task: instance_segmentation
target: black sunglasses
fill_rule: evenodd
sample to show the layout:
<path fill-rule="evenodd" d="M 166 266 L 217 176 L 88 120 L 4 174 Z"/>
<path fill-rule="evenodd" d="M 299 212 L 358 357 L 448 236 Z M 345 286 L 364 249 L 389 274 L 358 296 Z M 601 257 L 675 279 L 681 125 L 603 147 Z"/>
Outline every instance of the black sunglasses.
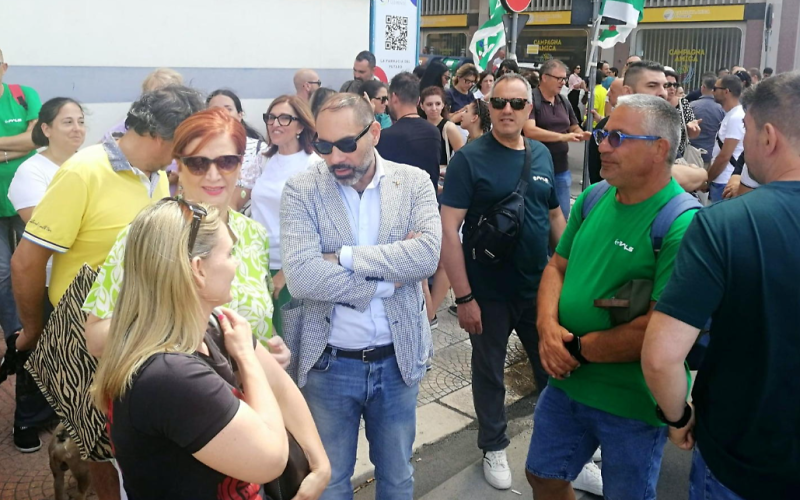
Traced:
<path fill-rule="evenodd" d="M 664 88 L 666 89 L 671 88 L 676 88 L 680 87 L 680 84 L 676 82 L 668 82 L 664 84 Z"/>
<path fill-rule="evenodd" d="M 509 99 L 497 97 L 493 97 L 489 99 L 491 104 L 494 109 L 501 110 L 505 108 L 506 104 L 510 104 L 513 110 L 522 110 L 528 103 L 527 99 L 521 98 L 513 98 Z"/>
<path fill-rule="evenodd" d="M 306 82 L 309 84 L 314 84 L 320 86 L 321 86 L 321 80 L 317 80 L 319 81 L 312 81 Z"/>
<path fill-rule="evenodd" d="M 190 173 L 197 176 L 204 175 L 207 173 L 212 163 L 216 165 L 220 172 L 225 173 L 231 173 L 235 171 L 243 161 L 243 155 L 223 155 L 213 159 L 201 156 L 189 156 L 180 158 L 181 163 L 186 166 Z"/>
<path fill-rule="evenodd" d="M 175 202 L 182 210 L 185 217 L 191 217 L 191 225 L 188 244 L 188 248 L 189 256 L 191 257 L 201 223 L 207 215 L 207 210 L 202 206 L 188 202 L 180 197 L 163 198 L 159 203 Z"/>
<path fill-rule="evenodd" d="M 272 125 L 277 121 L 280 126 L 288 126 L 294 121 L 299 118 L 288 114 L 282 114 L 278 116 L 271 113 L 264 113 L 263 118 L 264 122 L 268 125 Z"/>
<path fill-rule="evenodd" d="M 723 87 L 715 86 L 714 85 L 713 90 L 729 90 L 725 87 Z"/>
<path fill-rule="evenodd" d="M 384 96 L 380 97 L 376 97 L 372 99 L 380 100 L 383 104 L 387 103 L 389 99 L 388 96 Z"/>
<path fill-rule="evenodd" d="M 332 153 L 334 146 L 343 153 L 351 153 L 356 151 L 358 147 L 357 141 L 359 140 L 367 133 L 374 121 L 371 121 L 360 133 L 354 137 L 346 137 L 334 142 L 321 140 L 317 137 L 312 143 L 312 145 L 317 152 L 322 155 L 328 155 Z"/>

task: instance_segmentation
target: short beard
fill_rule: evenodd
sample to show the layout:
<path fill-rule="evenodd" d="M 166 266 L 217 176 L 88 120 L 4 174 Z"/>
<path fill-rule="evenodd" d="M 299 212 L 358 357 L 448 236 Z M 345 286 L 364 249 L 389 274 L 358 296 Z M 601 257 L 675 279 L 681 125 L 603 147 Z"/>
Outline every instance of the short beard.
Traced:
<path fill-rule="evenodd" d="M 361 165 L 357 166 L 344 163 L 337 164 L 328 167 L 330 172 L 334 177 L 337 182 L 344 186 L 351 187 L 359 182 L 364 176 L 375 161 L 374 154 L 374 148 L 371 148 L 365 155 Z M 347 177 L 344 178 L 336 176 L 335 171 L 337 167 L 343 167 L 351 169 L 352 173 Z"/>

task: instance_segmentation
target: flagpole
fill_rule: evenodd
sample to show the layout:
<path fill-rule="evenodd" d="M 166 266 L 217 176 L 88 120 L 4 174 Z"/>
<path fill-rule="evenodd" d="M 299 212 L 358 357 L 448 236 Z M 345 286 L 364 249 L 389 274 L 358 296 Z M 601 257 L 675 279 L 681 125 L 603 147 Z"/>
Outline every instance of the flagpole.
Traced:
<path fill-rule="evenodd" d="M 597 63 L 598 43 L 601 22 L 600 9 L 601 0 L 594 0 L 593 5 L 594 20 L 592 30 L 590 50 L 587 59 L 586 69 L 587 89 L 588 96 L 586 112 L 587 116 L 586 123 L 586 130 L 591 133 L 593 130 L 593 119 L 591 111 L 594 107 L 594 85 L 591 84 L 595 79 L 595 75 L 597 68 Z M 594 138 L 590 138 L 585 144 L 582 183 L 582 190 L 586 190 L 590 186 L 589 167 L 589 142 Z"/>

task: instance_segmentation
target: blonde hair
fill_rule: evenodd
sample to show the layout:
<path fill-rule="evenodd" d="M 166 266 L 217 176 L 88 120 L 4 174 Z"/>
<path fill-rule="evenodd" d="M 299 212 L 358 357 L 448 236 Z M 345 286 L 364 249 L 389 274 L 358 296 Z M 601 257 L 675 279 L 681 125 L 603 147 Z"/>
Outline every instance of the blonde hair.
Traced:
<path fill-rule="evenodd" d="M 110 402 L 121 398 L 131 386 L 133 376 L 152 355 L 167 352 L 191 354 L 195 352 L 203 340 L 206 326 L 191 264 L 193 257 L 206 258 L 218 242 L 220 228 L 224 224 L 215 207 L 204 206 L 208 213 L 200 223 L 191 255 L 188 249 L 191 227 L 188 207 L 169 198 L 142 210 L 131 224 L 127 238 L 124 259 L 124 274 L 104 353 L 99 362 L 94 382 L 94 402 L 105 413 Z"/>
<path fill-rule="evenodd" d="M 147 76 L 142 83 L 142 92 L 145 93 L 154 91 L 172 85 L 183 85 L 183 78 L 181 74 L 174 70 L 169 68 L 158 68 Z"/>

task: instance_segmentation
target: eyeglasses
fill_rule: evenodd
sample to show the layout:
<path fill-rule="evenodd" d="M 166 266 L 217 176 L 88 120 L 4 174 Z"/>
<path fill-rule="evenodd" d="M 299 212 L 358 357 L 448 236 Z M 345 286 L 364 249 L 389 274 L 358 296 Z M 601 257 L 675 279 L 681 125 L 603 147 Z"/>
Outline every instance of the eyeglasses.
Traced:
<path fill-rule="evenodd" d="M 668 82 L 664 84 L 664 88 L 667 89 L 672 88 L 676 88 L 680 87 L 680 84 L 677 82 Z"/>
<path fill-rule="evenodd" d="M 320 86 L 321 86 L 321 80 L 319 81 L 313 81 L 305 82 L 309 84 L 314 84 Z"/>
<path fill-rule="evenodd" d="M 268 125 L 273 125 L 276 121 L 281 126 L 288 126 L 294 121 L 299 120 L 298 117 L 287 114 L 282 114 L 278 116 L 271 113 L 264 113 L 263 118 L 264 122 Z"/>
<path fill-rule="evenodd" d="M 728 90 L 727 88 L 723 87 L 714 86 L 713 89 L 714 90 Z"/>
<path fill-rule="evenodd" d="M 380 97 L 376 97 L 371 99 L 379 100 L 382 102 L 380 103 L 386 104 L 387 103 L 389 99 L 388 96 L 384 96 Z"/>
<path fill-rule="evenodd" d="M 545 74 L 545 75 L 555 79 L 560 83 L 564 84 L 567 82 L 567 78 L 565 77 L 558 77 L 554 75 L 546 73 Z"/>
<path fill-rule="evenodd" d="M 509 99 L 497 97 L 493 97 L 489 99 L 491 104 L 494 109 L 501 110 L 505 108 L 506 104 L 510 104 L 513 110 L 523 110 L 528 103 L 527 99 L 521 98 L 513 98 Z"/>
<path fill-rule="evenodd" d="M 358 147 L 357 142 L 367 133 L 374 121 L 371 121 L 360 133 L 354 137 L 346 137 L 334 142 L 327 141 L 316 139 L 312 141 L 312 145 L 317 152 L 322 155 L 328 155 L 332 153 L 334 146 L 343 153 L 352 153 L 356 151 Z"/>
<path fill-rule="evenodd" d="M 181 163 L 186 166 L 190 173 L 197 176 L 204 175 L 207 173 L 212 163 L 216 165 L 220 172 L 228 174 L 234 172 L 242 162 L 244 155 L 223 155 L 216 158 L 209 158 L 201 156 L 180 157 Z"/>
<path fill-rule="evenodd" d="M 476 82 L 476 80 L 472 79 L 463 79 L 464 83 L 466 83 L 471 86 L 475 84 Z"/>
<path fill-rule="evenodd" d="M 593 136 L 595 141 L 598 146 L 608 137 L 608 144 L 613 148 L 618 148 L 625 139 L 647 140 L 650 141 L 661 139 L 661 136 L 639 135 L 629 135 L 615 130 L 609 131 L 598 129 L 593 132 Z"/>
<path fill-rule="evenodd" d="M 179 197 L 163 198 L 159 203 L 175 202 L 182 210 L 185 217 L 191 217 L 191 225 L 188 244 L 188 248 L 189 256 L 191 257 L 201 223 L 207 215 L 207 210 L 202 206 L 191 203 Z"/>

